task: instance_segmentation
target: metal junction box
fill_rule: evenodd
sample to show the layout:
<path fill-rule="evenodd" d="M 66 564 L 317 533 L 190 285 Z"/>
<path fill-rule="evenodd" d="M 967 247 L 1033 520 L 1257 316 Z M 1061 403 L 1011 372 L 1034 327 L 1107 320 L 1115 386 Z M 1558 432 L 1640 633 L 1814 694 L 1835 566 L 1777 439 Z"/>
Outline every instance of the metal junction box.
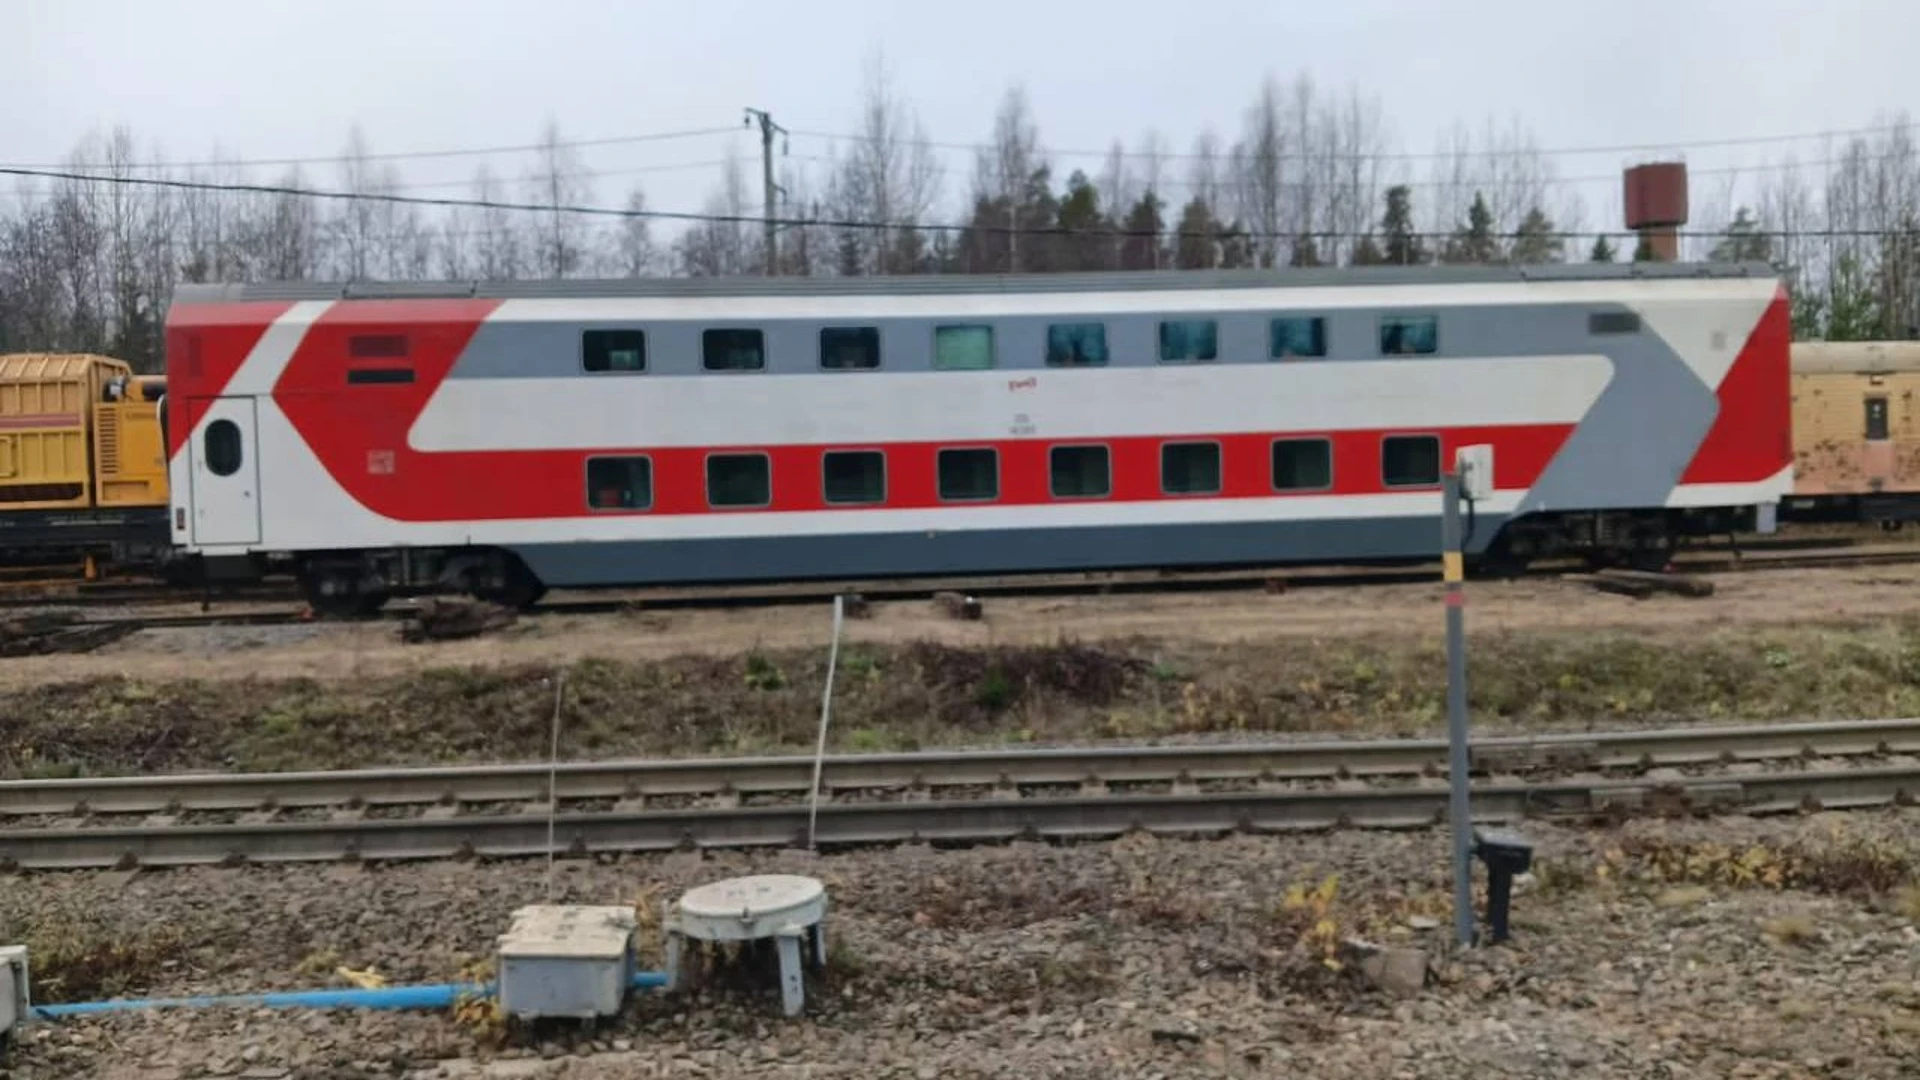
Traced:
<path fill-rule="evenodd" d="M 27 947 L 18 945 L 0 947 L 0 1056 L 12 1046 L 18 1027 L 28 1018 L 29 1002 L 29 980 Z"/>
<path fill-rule="evenodd" d="M 551 1018 L 589 1019 L 618 1014 L 634 972 L 633 943 L 636 915 L 630 906 L 534 905 L 515 910 L 509 930 L 497 940 L 498 1004 L 505 1015 L 520 1019 Z"/>

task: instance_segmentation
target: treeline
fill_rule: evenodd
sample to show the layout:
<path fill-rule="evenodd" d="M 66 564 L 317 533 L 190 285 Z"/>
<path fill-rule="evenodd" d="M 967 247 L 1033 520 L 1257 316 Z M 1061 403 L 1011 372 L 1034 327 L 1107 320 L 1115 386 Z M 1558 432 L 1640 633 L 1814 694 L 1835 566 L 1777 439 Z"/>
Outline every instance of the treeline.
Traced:
<path fill-rule="evenodd" d="M 784 275 L 999 273 L 1387 264 L 1606 261 L 1637 257 L 1619 231 L 1589 226 L 1579 178 L 1565 177 L 1522 126 L 1455 127 L 1432 154 L 1407 155 L 1390 136 L 1378 103 L 1356 92 L 1325 94 L 1309 79 L 1264 82 L 1229 142 L 1208 131 L 1180 154 L 1151 132 L 1130 146 L 1116 140 L 1100 166 L 1063 171 L 1046 149 L 1025 94 L 1008 90 L 970 163 L 945 158 L 877 61 L 870 69 L 856 124 L 817 154 L 784 159 L 773 269 Z M 408 184 L 397 166 L 374 155 L 357 128 L 329 169 L 288 168 L 267 179 L 232 165 L 155 168 L 127 129 L 83 140 L 66 170 L 104 178 L 159 178 L 218 184 L 269 182 L 281 191 L 262 193 L 119 184 L 90 179 L 27 181 L 0 195 L 0 350 L 98 350 L 158 370 L 165 305 L 180 282 L 324 279 L 488 279 L 760 274 L 768 264 L 757 189 L 740 160 L 729 158 L 698 222 L 661 241 L 648 218 L 576 215 L 560 208 L 586 205 L 648 210 L 638 186 L 617 197 L 598 182 L 554 123 L 517 177 L 480 168 L 465 185 Z M 1697 172 L 1688 258 L 1771 262 L 1791 281 L 1800 335 L 1849 339 L 1913 337 L 1920 326 L 1920 159 L 1905 116 L 1831 145 L 1808 167 L 1781 162 L 1745 175 Z M 368 199 L 320 199 L 298 193 L 312 188 L 363 196 L 428 194 L 536 207 L 428 207 Z"/>

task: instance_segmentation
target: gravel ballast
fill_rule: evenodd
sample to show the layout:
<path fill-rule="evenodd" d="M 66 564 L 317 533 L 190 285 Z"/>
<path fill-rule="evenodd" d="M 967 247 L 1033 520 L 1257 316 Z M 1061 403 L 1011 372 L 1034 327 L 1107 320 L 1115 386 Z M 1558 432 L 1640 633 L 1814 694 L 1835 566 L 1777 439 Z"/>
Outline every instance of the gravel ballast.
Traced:
<path fill-rule="evenodd" d="M 1795 818 L 1633 823 L 1611 831 L 1529 826 L 1540 847 L 1539 871 L 1517 899 L 1512 945 L 1455 955 L 1448 949 L 1444 831 L 1125 840 L 1065 847 L 1025 844 L 954 851 L 906 848 L 833 854 L 721 853 L 556 863 L 552 887 L 556 900 L 643 905 L 721 877 L 778 869 L 821 876 L 833 897 L 831 961 L 800 1020 L 782 1020 L 772 986 L 733 972 L 686 996 L 636 996 L 625 1015 L 590 1032 L 563 1026 L 496 1041 L 453 1015 L 184 1010 L 34 1025 L 15 1054 L 20 1075 L 55 1077 L 562 1077 L 704 1076 L 1043 1077 L 1310 1075 L 1347 1077 L 1901 1077 L 1920 1071 L 1920 896 L 1913 892 L 1920 810 Z M 345 985 L 337 969 L 371 970 L 396 983 L 457 979 L 487 954 L 513 907 L 547 898 L 544 862 L 360 867 L 304 866 L 25 876 L 0 891 L 0 937 L 65 951 L 48 982 L 103 994 L 164 995 Z M 1405 998 L 1372 986 L 1341 941 L 1352 938 L 1428 952 L 1427 986 Z M 658 964 L 658 939 L 646 927 L 643 964 Z"/>

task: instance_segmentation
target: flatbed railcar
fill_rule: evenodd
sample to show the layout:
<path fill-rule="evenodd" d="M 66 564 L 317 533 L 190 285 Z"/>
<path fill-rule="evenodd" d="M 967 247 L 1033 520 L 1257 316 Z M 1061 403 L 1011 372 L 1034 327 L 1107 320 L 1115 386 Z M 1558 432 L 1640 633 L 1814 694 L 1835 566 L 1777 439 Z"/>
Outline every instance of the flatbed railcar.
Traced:
<path fill-rule="evenodd" d="M 1553 553 L 1657 565 L 1681 536 L 1770 527 L 1791 482 L 1788 300 L 1767 267 L 1424 268 L 884 279 L 388 284 L 187 285 L 174 297 L 167 329 L 173 541 L 219 578 L 291 567 L 323 613 L 371 612 L 393 595 L 456 590 L 527 604 L 547 588 L 1426 559 L 1438 548 L 1441 473 L 1463 446 L 1491 447 L 1494 490 L 1473 504 L 1466 549 L 1477 564 L 1510 566 Z"/>

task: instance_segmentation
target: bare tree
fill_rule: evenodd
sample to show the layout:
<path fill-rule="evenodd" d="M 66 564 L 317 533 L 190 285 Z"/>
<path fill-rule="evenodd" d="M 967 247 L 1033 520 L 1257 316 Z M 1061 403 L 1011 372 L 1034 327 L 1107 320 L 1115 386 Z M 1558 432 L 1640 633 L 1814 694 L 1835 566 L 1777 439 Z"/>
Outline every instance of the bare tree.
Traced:
<path fill-rule="evenodd" d="M 1510 235 L 1517 233 L 1531 211 L 1552 205 L 1548 195 L 1554 186 L 1553 168 L 1540 151 L 1536 137 L 1515 119 L 1503 127 L 1488 119 L 1477 137 L 1462 123 L 1456 123 L 1441 139 L 1431 172 L 1427 227 L 1432 232 L 1450 232 L 1463 225 L 1476 198 L 1483 200 L 1495 233 Z"/>
<path fill-rule="evenodd" d="M 1320 199 L 1322 236 L 1319 255 L 1327 263 L 1350 263 L 1360 237 L 1370 232 L 1381 204 L 1383 188 L 1382 157 L 1389 149 L 1378 99 L 1364 99 L 1353 89 L 1341 100 L 1328 103 L 1322 122 L 1325 148 L 1319 159 L 1322 195 Z"/>
<path fill-rule="evenodd" d="M 584 229 L 578 215 L 565 212 L 560 208 L 588 203 L 591 196 L 591 185 L 574 149 L 562 140 L 557 121 L 549 117 L 541 133 L 538 166 L 527 182 L 533 199 L 549 207 L 547 219 L 538 230 L 536 268 L 541 277 L 564 278 L 577 273 L 582 265 L 585 253 Z"/>
<path fill-rule="evenodd" d="M 831 231 L 815 223 L 827 215 L 829 210 L 815 194 L 805 172 L 790 163 L 782 172 L 779 180 L 782 202 L 787 216 L 800 219 L 800 223 L 782 226 L 779 242 L 779 276 L 806 277 L 828 272 L 824 262 L 832 240 Z"/>
<path fill-rule="evenodd" d="M 1138 183 L 1129 162 L 1127 153 L 1120 139 L 1115 138 L 1111 144 L 1100 173 L 1096 189 L 1101 205 L 1123 211 L 1137 200 L 1139 193 Z"/>
<path fill-rule="evenodd" d="M 883 56 L 875 52 L 867 61 L 862 99 L 860 128 L 843 158 L 835 163 L 826 198 L 830 214 L 841 220 L 882 223 L 889 227 L 842 230 L 835 238 L 841 272 L 863 274 L 910 273 L 919 268 L 924 256 L 924 241 L 916 227 L 927 220 L 938 198 L 942 169 L 929 144 L 925 128 L 908 103 L 897 94 Z"/>
<path fill-rule="evenodd" d="M 366 280 L 376 273 L 380 226 L 378 203 L 364 198 L 350 198 L 339 203 L 336 215 L 330 224 L 337 262 L 336 273 L 349 280 Z M 351 129 L 340 163 L 340 190 L 354 196 L 367 196 L 379 193 L 380 184 L 375 165 L 370 159 L 366 137 L 360 126 L 356 123 Z"/>
<path fill-rule="evenodd" d="M 747 228 L 747 195 L 743 168 L 737 156 L 730 152 L 725 163 L 719 188 L 709 196 L 703 211 L 714 219 L 696 223 L 681 236 L 675 246 L 677 260 L 683 273 L 697 277 L 735 276 L 745 273 L 753 266 L 765 264 L 758 252 L 758 228 Z"/>
<path fill-rule="evenodd" d="M 1021 231 L 1052 226 L 1052 208 L 1048 203 L 1049 167 L 1040 150 L 1038 132 L 1024 88 L 1018 85 L 1008 88 L 996 113 L 991 145 L 976 158 L 974 185 L 974 228 L 965 239 L 965 262 L 976 272 L 999 270 L 1013 272 L 1044 266 L 1044 258 L 1031 251 L 1036 245 L 1021 242 Z"/>
<path fill-rule="evenodd" d="M 1272 268 L 1279 260 L 1279 238 L 1286 230 L 1285 203 L 1289 181 L 1289 147 L 1282 92 L 1276 78 L 1267 76 L 1254 103 L 1245 114 L 1242 137 L 1230 153 L 1237 214 L 1254 236 L 1254 250 L 1258 265 Z"/>
<path fill-rule="evenodd" d="M 610 231 L 604 264 L 606 271 L 612 276 L 635 278 L 646 277 L 654 271 L 658 256 L 652 237 L 650 220 L 644 215 L 647 207 L 645 193 L 637 186 L 629 192 L 625 206 L 630 216 L 619 219 Z"/>
<path fill-rule="evenodd" d="M 523 277 L 531 265 L 522 220 L 512 212 L 492 205 L 481 205 L 462 224 L 473 232 L 473 272 L 485 280 L 510 280 Z M 472 200 L 482 204 L 498 203 L 502 198 L 502 189 L 489 168 L 483 163 L 476 172 Z"/>
<path fill-rule="evenodd" d="M 336 218 L 330 223 L 322 222 L 314 199 L 282 193 L 251 198 L 245 205 L 239 245 L 245 253 L 246 276 L 255 279 L 282 280 L 302 280 L 325 273 L 329 258 L 323 239 L 329 237 L 336 241 L 331 260 L 338 267 L 344 258 L 339 249 L 345 246 L 340 227 L 344 218 Z M 302 173 L 295 165 L 279 178 L 276 186 L 295 190 L 306 187 Z M 364 244 L 360 255 L 370 260 L 376 239 L 370 221 L 365 233 L 352 233 L 356 241 Z"/>

